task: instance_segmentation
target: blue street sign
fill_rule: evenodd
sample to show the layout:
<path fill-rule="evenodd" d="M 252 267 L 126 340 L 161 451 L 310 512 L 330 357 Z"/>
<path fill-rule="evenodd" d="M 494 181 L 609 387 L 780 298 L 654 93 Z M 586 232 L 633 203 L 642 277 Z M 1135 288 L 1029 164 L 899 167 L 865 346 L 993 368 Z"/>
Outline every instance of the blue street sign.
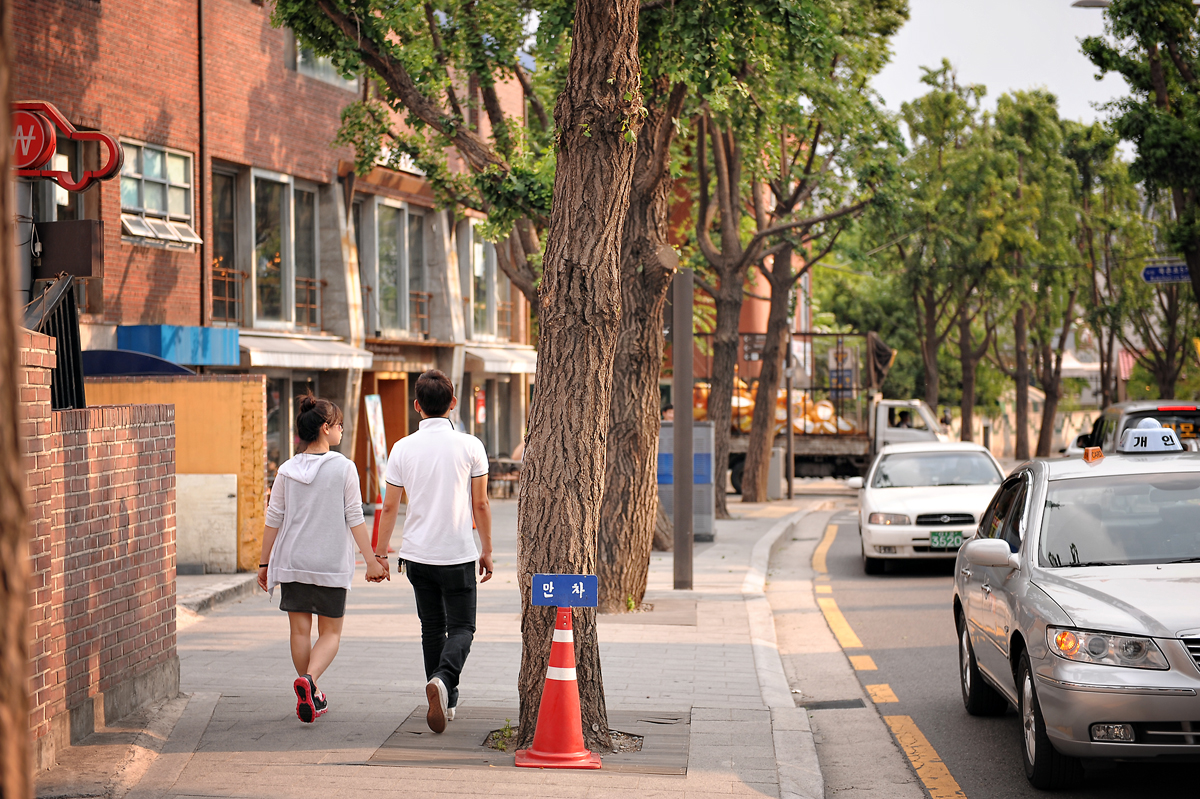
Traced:
<path fill-rule="evenodd" d="M 1143 281 L 1149 284 L 1170 283 L 1185 283 L 1190 282 L 1190 271 L 1186 263 L 1172 263 L 1170 264 L 1150 265 L 1144 267 L 1141 274 Z"/>
<path fill-rule="evenodd" d="M 536 606 L 581 607 L 597 607 L 598 593 L 598 581 L 595 575 L 535 574 L 533 578 L 532 591 L 532 604 Z"/>

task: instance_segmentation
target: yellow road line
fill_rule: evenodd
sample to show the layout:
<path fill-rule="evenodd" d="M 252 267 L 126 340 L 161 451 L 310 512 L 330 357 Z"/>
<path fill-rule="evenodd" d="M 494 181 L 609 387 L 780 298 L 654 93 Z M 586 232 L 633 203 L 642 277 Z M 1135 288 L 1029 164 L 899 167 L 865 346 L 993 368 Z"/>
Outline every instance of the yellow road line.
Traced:
<path fill-rule="evenodd" d="M 828 552 L 837 534 L 837 525 L 829 524 L 826 529 L 823 538 L 814 552 L 812 560 L 812 567 L 815 572 L 824 574 L 828 572 L 826 558 Z"/>
<path fill-rule="evenodd" d="M 815 593 L 822 594 L 832 594 L 832 586 L 828 585 L 819 585 L 815 587 Z"/>
<path fill-rule="evenodd" d="M 910 716 L 885 716 L 884 719 L 912 764 L 916 772 L 929 792 L 932 799 L 965 799 L 965 794 L 954 779 L 939 756 L 921 732 Z"/>
<path fill-rule="evenodd" d="M 888 684 L 874 684 L 865 686 L 874 704 L 899 702 L 898 698 Z"/>
<path fill-rule="evenodd" d="M 860 671 L 877 670 L 877 666 L 870 655 L 856 655 L 848 657 L 855 671 Z"/>
<path fill-rule="evenodd" d="M 843 649 L 852 648 L 862 648 L 863 644 L 852 629 L 833 598 L 818 597 L 817 602 L 831 630 Z"/>

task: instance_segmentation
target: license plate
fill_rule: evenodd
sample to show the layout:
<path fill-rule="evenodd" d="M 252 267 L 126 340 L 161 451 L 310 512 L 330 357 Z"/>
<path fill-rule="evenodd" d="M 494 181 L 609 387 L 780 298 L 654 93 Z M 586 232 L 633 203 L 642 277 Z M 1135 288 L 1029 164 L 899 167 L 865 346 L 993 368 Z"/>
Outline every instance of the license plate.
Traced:
<path fill-rule="evenodd" d="M 931 531 L 930 544 L 930 549 L 957 549 L 961 547 L 962 543 L 962 531 Z"/>

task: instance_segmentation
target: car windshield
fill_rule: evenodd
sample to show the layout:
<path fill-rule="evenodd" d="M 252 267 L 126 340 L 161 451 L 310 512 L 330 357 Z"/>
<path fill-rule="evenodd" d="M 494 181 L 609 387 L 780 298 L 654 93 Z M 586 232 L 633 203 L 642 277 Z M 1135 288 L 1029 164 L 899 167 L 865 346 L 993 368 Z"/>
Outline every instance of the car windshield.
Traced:
<path fill-rule="evenodd" d="M 1175 473 L 1082 478 L 1050 482 L 1041 525 L 1040 558 L 1042 566 L 1059 567 L 1174 563 L 1200 560 L 1200 473 Z"/>
<path fill-rule="evenodd" d="M 1200 411 L 1191 412 L 1185 411 L 1143 411 L 1145 412 L 1132 413 L 1127 417 L 1123 429 L 1135 428 L 1142 419 L 1152 418 L 1159 422 L 1161 426 L 1175 430 L 1180 439 L 1194 439 L 1200 437 Z"/>
<path fill-rule="evenodd" d="M 921 487 L 953 485 L 995 485 L 1001 482 L 1002 476 L 990 458 L 982 452 L 949 450 L 945 452 L 896 453 L 883 456 L 874 473 L 871 488 Z"/>

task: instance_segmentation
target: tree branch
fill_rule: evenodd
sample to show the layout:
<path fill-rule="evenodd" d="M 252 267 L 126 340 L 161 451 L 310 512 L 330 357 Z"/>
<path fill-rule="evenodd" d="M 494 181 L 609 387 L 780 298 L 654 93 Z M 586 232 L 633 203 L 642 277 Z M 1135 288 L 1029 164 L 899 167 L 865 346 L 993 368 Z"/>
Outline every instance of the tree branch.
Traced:
<path fill-rule="evenodd" d="M 460 120 L 466 120 L 459 104 L 453 84 L 453 80 L 450 74 L 448 59 L 445 53 L 440 33 L 433 8 L 430 3 L 424 3 L 424 9 L 434 49 L 436 60 L 446 74 L 447 81 L 446 92 L 452 113 Z"/>
<path fill-rule="evenodd" d="M 522 87 L 525 96 L 528 101 L 543 130 L 549 131 L 550 127 L 546 111 L 544 107 L 533 88 L 529 73 L 517 62 L 513 67 L 514 73 Z"/>

